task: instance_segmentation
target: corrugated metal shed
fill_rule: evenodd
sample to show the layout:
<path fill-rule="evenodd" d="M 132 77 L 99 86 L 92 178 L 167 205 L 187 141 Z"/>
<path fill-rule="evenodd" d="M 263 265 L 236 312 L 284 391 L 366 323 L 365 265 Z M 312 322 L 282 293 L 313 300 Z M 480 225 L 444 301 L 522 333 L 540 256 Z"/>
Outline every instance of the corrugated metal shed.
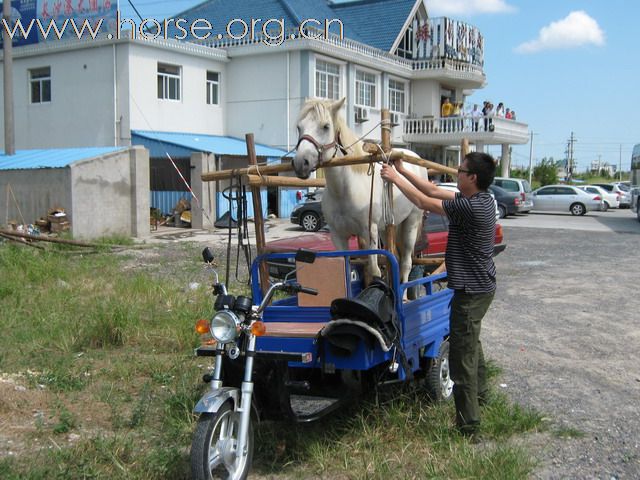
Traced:
<path fill-rule="evenodd" d="M 91 147 L 89 148 L 72 148 L 50 149 L 18 150 L 15 155 L 8 156 L 4 153 L 0 153 L 0 170 L 27 169 L 50 168 L 64 168 L 75 162 L 93 158 L 119 151 L 129 147 Z"/>
<path fill-rule="evenodd" d="M 206 152 L 221 155 L 228 155 L 243 156 L 247 154 L 246 141 L 231 137 L 196 134 L 169 132 L 157 132 L 136 130 L 132 132 L 132 144 L 141 144 L 150 150 L 150 157 L 165 157 L 166 153 L 177 156 L 189 156 L 191 152 Z M 256 156 L 271 157 L 274 161 L 285 155 L 286 151 L 256 143 Z"/>

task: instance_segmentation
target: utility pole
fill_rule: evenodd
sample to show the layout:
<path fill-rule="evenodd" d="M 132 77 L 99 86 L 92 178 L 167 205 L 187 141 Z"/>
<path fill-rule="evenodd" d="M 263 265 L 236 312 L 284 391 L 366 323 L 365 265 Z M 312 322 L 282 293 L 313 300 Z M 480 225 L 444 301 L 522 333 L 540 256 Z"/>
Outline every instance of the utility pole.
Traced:
<path fill-rule="evenodd" d="M 574 160 L 573 158 L 574 148 L 574 143 L 577 141 L 574 136 L 574 132 L 571 132 L 571 134 L 569 142 L 569 148 L 568 171 L 567 180 L 569 183 L 572 179 L 573 173 Z"/>
<path fill-rule="evenodd" d="M 619 180 L 621 183 L 622 179 L 622 144 L 620 144 L 619 157 Z"/>
<path fill-rule="evenodd" d="M 6 155 L 15 155 L 13 101 L 13 94 L 12 41 L 5 27 L 2 30 L 3 46 L 3 83 L 4 105 L 4 149 Z M 10 25 L 11 17 L 11 0 L 3 0 L 3 18 L 7 25 Z"/>
<path fill-rule="evenodd" d="M 532 163 L 533 143 L 534 133 L 532 130 L 530 133 L 530 145 L 529 166 L 529 185 L 531 185 L 532 181 Z"/>

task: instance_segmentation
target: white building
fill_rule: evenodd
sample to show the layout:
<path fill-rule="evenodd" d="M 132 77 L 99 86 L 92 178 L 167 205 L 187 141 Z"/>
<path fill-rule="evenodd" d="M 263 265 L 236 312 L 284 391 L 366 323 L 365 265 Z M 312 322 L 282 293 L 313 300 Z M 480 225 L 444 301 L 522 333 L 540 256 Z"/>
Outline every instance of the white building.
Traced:
<path fill-rule="evenodd" d="M 474 124 L 471 118 L 440 118 L 443 98 L 462 103 L 475 90 L 484 87 L 484 37 L 474 26 L 446 18 L 430 19 L 427 0 L 365 0 L 336 4 L 323 0 L 268 0 L 253 4 L 235 0 L 216 0 L 176 15 L 190 26 L 207 19 L 214 35 L 202 42 L 192 35 L 181 41 L 172 38 L 181 33 L 174 27 L 164 32 L 169 39 L 108 39 L 103 32 L 98 40 L 52 41 L 14 48 L 14 90 L 16 149 L 66 147 L 127 146 L 134 142 L 147 146 L 145 137 L 135 132 L 182 133 L 190 137 L 225 136 L 243 139 L 246 133 L 253 133 L 257 142 L 288 152 L 297 142 L 295 120 L 306 97 L 347 98 L 346 119 L 355 132 L 372 140 L 379 138 L 380 110 L 388 107 L 394 116 L 393 143 L 410 148 L 427 158 L 449 165 L 458 165 L 460 140 L 465 136 L 479 151 L 487 144 L 503 144 L 503 164 L 508 166 L 509 144 L 528 142 L 527 124 L 498 117 Z M 202 150 L 215 156 L 212 164 L 221 169 L 244 161 L 222 147 Z M 192 143 L 177 143 L 175 135 L 165 143 L 184 158 L 196 150 Z M 288 215 L 289 201 L 269 206 L 283 216 Z M 255 34 L 241 35 L 242 25 L 236 18 L 254 26 Z M 308 27 L 323 27 L 328 22 L 329 34 Z M 154 163 L 165 157 L 152 154 L 152 183 Z"/>

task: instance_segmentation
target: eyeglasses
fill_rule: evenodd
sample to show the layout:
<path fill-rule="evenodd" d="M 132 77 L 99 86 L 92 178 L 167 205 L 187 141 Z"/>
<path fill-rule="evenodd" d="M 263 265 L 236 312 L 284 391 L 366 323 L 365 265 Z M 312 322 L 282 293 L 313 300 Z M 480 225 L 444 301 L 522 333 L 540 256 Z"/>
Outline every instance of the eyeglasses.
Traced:
<path fill-rule="evenodd" d="M 474 172 L 469 171 L 471 170 L 461 169 L 463 168 L 459 168 L 457 169 L 458 173 L 465 173 L 469 175 L 476 173 Z"/>

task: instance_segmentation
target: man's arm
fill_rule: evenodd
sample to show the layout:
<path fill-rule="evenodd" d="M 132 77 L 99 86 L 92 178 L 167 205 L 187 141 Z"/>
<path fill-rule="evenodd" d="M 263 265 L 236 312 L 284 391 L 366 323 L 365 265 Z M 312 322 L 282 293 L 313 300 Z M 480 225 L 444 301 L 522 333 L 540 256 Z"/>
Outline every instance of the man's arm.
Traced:
<path fill-rule="evenodd" d="M 381 174 L 382 178 L 395 184 L 406 197 L 419 208 L 443 215 L 445 214 L 442 204 L 442 199 L 433 198 L 422 192 L 406 179 L 402 176 L 390 165 L 383 165 Z M 450 193 L 454 192 L 446 192 Z"/>
<path fill-rule="evenodd" d="M 404 168 L 404 163 L 402 160 L 398 160 L 394 164 L 398 172 L 402 175 L 414 186 L 421 192 L 429 196 L 430 197 L 442 200 L 450 200 L 455 198 L 455 192 L 439 188 L 431 182 L 419 176 L 413 172 Z"/>

